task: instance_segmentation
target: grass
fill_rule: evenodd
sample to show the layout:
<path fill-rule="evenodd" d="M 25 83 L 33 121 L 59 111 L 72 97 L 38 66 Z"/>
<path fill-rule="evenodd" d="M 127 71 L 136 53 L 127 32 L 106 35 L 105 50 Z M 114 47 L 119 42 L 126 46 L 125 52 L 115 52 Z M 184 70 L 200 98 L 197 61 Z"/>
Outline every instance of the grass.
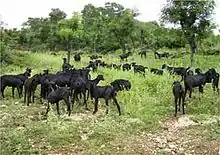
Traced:
<path fill-rule="evenodd" d="M 158 132 L 161 128 L 161 123 L 174 114 L 173 100 L 171 88 L 172 81 L 182 79 L 177 76 L 171 76 L 167 73 L 161 77 L 147 72 L 146 79 L 139 75 L 134 76 L 132 71 L 128 72 L 118 71 L 107 69 L 99 69 L 97 73 L 92 73 L 92 79 L 98 74 L 103 74 L 105 78 L 101 85 L 108 84 L 115 79 L 120 78 L 124 78 L 130 80 L 132 84 L 132 89 L 127 92 L 120 92 L 118 95 L 118 100 L 122 110 L 122 116 L 118 117 L 116 106 L 110 103 L 109 115 L 104 115 L 104 104 L 103 99 L 99 105 L 99 112 L 94 116 L 89 112 L 87 113 L 81 106 L 75 106 L 73 110 L 73 115 L 69 118 L 64 115 L 66 106 L 65 108 L 64 103 L 61 108 L 62 115 L 58 117 L 54 108 L 50 112 L 47 118 L 43 116 L 47 106 L 39 104 L 39 101 L 35 104 L 28 107 L 23 104 L 23 99 L 11 99 L 11 89 L 6 89 L 6 99 L 1 100 L 0 111 L 0 137 L 1 147 L 0 145 L 1 154 L 44 154 L 62 152 L 60 153 L 91 154 L 115 154 L 115 143 L 119 143 L 122 148 L 125 144 L 120 142 L 124 138 L 137 135 L 143 132 Z M 66 54 L 61 52 L 55 56 L 49 53 L 14 52 L 13 57 L 13 64 L 8 66 L 2 66 L 1 70 L 1 74 L 14 74 L 23 72 L 27 66 L 33 68 L 33 75 L 40 72 L 47 68 L 53 72 L 60 71 L 62 63 L 62 59 Z M 193 120 L 201 121 L 214 116 L 219 115 L 218 106 L 220 103 L 219 96 L 213 93 L 211 85 L 207 84 L 205 87 L 205 94 L 199 94 L 196 88 L 193 94 L 193 100 L 191 104 L 187 98 L 187 114 L 191 115 Z M 175 66 L 187 66 L 190 60 L 188 54 L 183 58 L 157 60 L 150 52 L 147 59 L 141 59 L 139 55 L 134 54 L 129 60 L 129 62 L 136 62 L 145 66 L 155 68 L 159 68 L 165 63 Z M 195 66 L 204 69 L 211 67 L 216 67 L 219 73 L 220 69 L 219 56 L 208 56 L 196 55 Z M 71 63 L 77 68 L 87 65 L 89 58 L 85 53 L 81 62 L 75 63 L 71 58 Z M 102 56 L 107 63 L 121 63 L 118 58 L 112 54 Z M 214 131 L 207 135 L 211 139 L 220 139 L 218 135 L 220 128 L 209 126 Z M 93 110 L 93 104 L 89 100 L 89 108 Z M 36 95 L 39 96 L 39 88 Z"/>

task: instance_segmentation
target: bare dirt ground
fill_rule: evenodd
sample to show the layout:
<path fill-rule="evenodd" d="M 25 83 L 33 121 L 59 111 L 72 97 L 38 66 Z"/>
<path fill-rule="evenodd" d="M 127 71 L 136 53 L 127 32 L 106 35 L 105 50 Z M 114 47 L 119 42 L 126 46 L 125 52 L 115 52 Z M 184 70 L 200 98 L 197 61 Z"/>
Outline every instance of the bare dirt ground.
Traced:
<path fill-rule="evenodd" d="M 197 130 L 199 125 L 191 120 L 186 116 L 182 116 L 178 118 L 171 118 L 166 121 L 163 125 L 164 129 L 161 133 L 144 133 L 137 137 L 133 137 L 129 139 L 127 144 L 124 148 L 118 149 L 118 154 L 137 154 L 152 155 L 156 154 L 181 155 L 220 155 L 220 140 L 207 140 L 207 138 L 203 136 L 206 131 Z M 220 125 L 219 128 L 220 131 Z"/>
<path fill-rule="evenodd" d="M 169 118 L 163 123 L 161 122 L 164 129 L 160 132 L 143 133 L 137 137 L 132 135 L 128 138 L 123 140 L 119 137 L 117 141 L 110 144 L 113 148 L 113 154 L 124 155 L 184 155 L 220 155 L 220 140 L 213 140 L 207 139 L 207 136 L 203 136 L 209 133 L 206 129 L 201 127 L 202 125 L 191 120 L 186 116 L 182 116 L 178 118 Z M 69 146 L 68 149 L 64 148 L 59 150 L 51 151 L 50 154 L 55 155 L 61 155 L 65 154 L 74 155 L 84 155 L 88 154 L 84 147 L 74 146 Z M 78 115 L 71 119 L 78 120 L 83 120 L 85 116 L 83 115 Z M 214 122 L 204 122 L 206 125 Z M 220 126 L 218 126 L 219 130 L 220 132 Z"/>

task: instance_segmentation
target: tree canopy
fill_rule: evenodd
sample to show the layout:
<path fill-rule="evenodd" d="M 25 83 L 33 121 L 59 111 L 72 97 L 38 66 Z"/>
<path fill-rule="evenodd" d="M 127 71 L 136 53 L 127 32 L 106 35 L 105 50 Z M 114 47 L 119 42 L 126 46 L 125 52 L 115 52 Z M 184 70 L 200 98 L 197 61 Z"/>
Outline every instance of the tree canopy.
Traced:
<path fill-rule="evenodd" d="M 198 44 L 201 45 L 203 40 L 204 44 L 200 47 L 208 46 L 210 49 L 209 42 L 213 40 L 216 44 L 218 36 L 214 36 L 212 30 L 213 26 L 212 19 L 213 10 L 215 6 L 214 0 L 207 1 L 199 0 L 195 1 L 173 0 L 167 0 L 167 4 L 163 7 L 161 19 L 162 19 L 163 23 L 172 23 L 180 27 L 168 28 L 156 21 L 142 22 L 135 19 L 139 14 L 138 10 L 133 10 L 116 3 L 107 2 L 103 7 L 97 7 L 91 4 L 86 4 L 81 12 L 74 12 L 70 18 L 67 18 L 67 14 L 63 11 L 57 8 L 52 8 L 47 17 L 29 17 L 23 24 L 23 26 L 20 30 L 16 29 L 4 29 L 1 36 L 5 46 L 7 46 L 13 49 L 36 51 L 45 51 L 49 50 L 53 51 L 62 50 L 75 50 L 84 49 L 91 52 L 100 52 L 105 53 L 115 51 L 119 49 L 125 52 L 127 47 L 126 45 L 133 49 L 141 47 L 142 45 L 153 50 L 157 50 L 164 47 L 167 48 L 179 48 L 186 47 L 187 42 L 189 44 L 193 54 Z"/>
<path fill-rule="evenodd" d="M 205 38 L 211 31 L 214 27 L 214 25 L 212 22 L 212 16 L 214 12 L 215 5 L 215 1 L 213 0 L 204 1 L 204 0 L 189 1 L 181 0 L 167 0 L 167 4 L 163 7 L 162 11 L 162 15 L 161 17 L 162 21 L 175 24 L 176 25 L 180 25 L 181 27 L 182 32 L 188 42 L 189 43 L 192 55 L 191 58 L 191 66 L 193 62 L 193 56 L 197 48 L 196 41 L 197 40 Z"/>

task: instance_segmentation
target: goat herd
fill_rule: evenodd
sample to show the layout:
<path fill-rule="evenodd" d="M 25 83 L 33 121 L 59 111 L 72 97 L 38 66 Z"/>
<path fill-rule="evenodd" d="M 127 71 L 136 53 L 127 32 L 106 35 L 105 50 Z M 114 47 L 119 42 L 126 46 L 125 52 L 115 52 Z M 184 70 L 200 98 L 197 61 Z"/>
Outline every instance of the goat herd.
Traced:
<path fill-rule="evenodd" d="M 185 112 L 184 107 L 185 103 L 185 99 L 187 91 L 189 91 L 189 96 L 191 99 L 192 89 L 195 87 L 199 87 L 199 92 L 203 93 L 203 88 L 206 83 L 212 83 L 213 90 L 219 92 L 219 75 L 213 67 L 204 73 L 198 68 L 195 69 L 195 73 L 189 68 L 191 67 L 186 68 L 182 67 L 173 67 L 163 64 L 161 69 L 150 68 L 138 65 L 134 62 L 130 63 L 119 64 L 108 64 L 101 60 L 102 56 L 94 55 L 90 56 L 90 60 L 88 66 L 79 69 L 75 69 L 72 65 L 68 63 L 66 58 L 63 59 L 62 71 L 55 73 L 49 73 L 49 70 L 43 70 L 43 73 L 36 74 L 31 77 L 30 78 L 32 70 L 28 67 L 25 72 L 21 74 L 15 75 L 2 75 L 0 84 L 2 97 L 4 98 L 4 91 L 6 87 L 12 87 L 12 95 L 14 99 L 14 91 L 16 87 L 20 99 L 24 88 L 24 101 L 29 107 L 29 103 L 34 103 L 35 99 L 35 92 L 38 85 L 40 85 L 40 97 L 42 103 L 42 99 L 48 100 L 48 104 L 46 114 L 47 115 L 50 109 L 50 103 L 54 104 L 55 102 L 57 109 L 57 114 L 60 115 L 59 105 L 59 101 L 64 100 L 67 106 L 67 110 L 69 117 L 71 114 L 71 109 L 75 102 L 83 98 L 83 104 L 88 111 L 87 102 L 90 96 L 90 100 L 95 100 L 93 115 L 98 111 L 98 101 L 101 97 L 105 99 L 106 110 L 105 111 L 107 115 L 108 111 L 108 104 L 110 99 L 114 99 L 113 100 L 117 107 L 119 115 L 121 115 L 121 111 L 116 97 L 118 92 L 124 90 L 129 91 L 131 88 L 131 84 L 129 80 L 125 79 L 117 79 L 112 82 L 108 85 L 104 86 L 97 86 L 100 81 L 105 79 L 103 75 L 98 75 L 95 79 L 91 80 L 90 71 L 96 72 L 99 67 L 103 67 L 108 68 L 119 70 L 128 71 L 133 67 L 134 73 L 141 73 L 145 77 L 145 70 L 148 69 L 153 73 L 159 75 L 163 75 L 164 69 L 165 69 L 171 74 L 181 75 L 182 78 L 181 81 L 174 81 L 173 84 L 173 92 L 175 103 L 175 117 L 182 104 L 183 115 Z M 122 61 L 127 59 L 132 52 L 128 52 L 119 56 Z M 73 58 L 76 62 L 81 60 L 80 54 L 75 54 Z M 142 55 L 141 56 L 146 54 L 146 52 L 143 52 L 138 54 Z M 184 80 L 184 88 L 180 82 Z M 167 54 L 164 55 L 167 57 Z"/>

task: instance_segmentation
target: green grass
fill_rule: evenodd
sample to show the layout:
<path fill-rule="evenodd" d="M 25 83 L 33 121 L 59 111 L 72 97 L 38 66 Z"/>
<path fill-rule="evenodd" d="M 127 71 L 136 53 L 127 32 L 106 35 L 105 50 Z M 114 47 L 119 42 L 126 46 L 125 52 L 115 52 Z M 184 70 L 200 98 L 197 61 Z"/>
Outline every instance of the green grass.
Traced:
<path fill-rule="evenodd" d="M 64 103 L 61 108 L 62 115 L 59 118 L 56 114 L 55 106 L 49 113 L 49 115 L 46 119 L 43 115 L 46 109 L 46 105 L 41 105 L 37 99 L 37 103 L 28 107 L 23 104 L 23 99 L 11 99 L 11 89 L 7 88 L 5 93 L 6 99 L 1 100 L 0 111 L 0 129 L 1 135 L 0 139 L 1 147 L 0 145 L 1 154 L 46 154 L 58 150 L 62 151 L 63 149 L 70 152 L 74 150 L 78 153 L 82 150 L 86 150 L 87 154 L 114 154 L 115 148 L 115 143 L 119 143 L 121 139 L 131 136 L 137 135 L 144 131 L 145 132 L 151 131 L 156 132 L 162 128 L 160 122 L 169 117 L 172 117 L 174 113 L 173 98 L 171 89 L 173 81 L 182 79 L 178 76 L 173 77 L 166 73 L 162 76 L 154 75 L 148 72 L 145 79 L 140 75 L 134 76 L 133 71 L 128 72 L 118 71 L 107 69 L 99 69 L 97 73 L 91 73 L 93 78 L 98 74 L 103 74 L 105 79 L 100 85 L 108 84 L 115 79 L 120 78 L 124 78 L 130 80 L 132 84 L 132 90 L 118 93 L 118 100 L 122 110 L 122 116 L 118 117 L 118 113 L 115 104 L 110 104 L 109 112 L 108 116 L 104 114 L 104 103 L 102 99 L 99 105 L 99 110 L 96 116 L 92 116 L 91 111 L 87 113 L 81 106 L 75 106 L 73 110 L 73 116 L 69 118 L 64 116 L 65 108 Z M 65 53 L 59 53 L 55 56 L 49 53 L 14 52 L 13 57 L 13 64 L 8 66 L 2 66 L 1 70 L 1 74 L 15 74 L 23 72 L 27 66 L 33 69 L 33 75 L 40 72 L 47 68 L 53 72 L 60 71 L 62 63 L 62 58 L 65 57 Z M 219 115 L 218 110 L 218 106 L 220 103 L 219 96 L 213 93 L 211 85 L 207 83 L 204 94 L 199 94 L 197 88 L 193 93 L 193 100 L 190 104 L 188 97 L 186 101 L 187 105 L 186 113 L 192 116 L 194 120 L 202 120 L 212 116 Z M 162 64 L 166 63 L 175 66 L 187 66 L 190 60 L 188 54 L 183 58 L 157 60 L 150 52 L 147 59 L 142 59 L 136 54 L 129 58 L 129 62 L 136 62 L 145 66 L 153 68 L 161 68 Z M 196 55 L 195 60 L 195 66 L 204 69 L 211 67 L 215 67 L 220 72 L 220 56 L 208 56 Z M 77 69 L 87 65 L 89 59 L 88 55 L 84 54 L 80 63 L 74 63 L 71 57 L 71 62 Z M 116 55 L 111 54 L 102 56 L 107 63 L 121 63 Z M 219 138 L 216 131 L 210 138 Z M 89 108 L 93 110 L 93 103 L 89 100 Z M 83 120 L 74 120 L 81 114 L 79 118 Z M 82 140 L 84 135 L 87 140 Z M 39 96 L 39 88 L 36 95 Z M 123 147 L 123 142 L 120 146 Z"/>

